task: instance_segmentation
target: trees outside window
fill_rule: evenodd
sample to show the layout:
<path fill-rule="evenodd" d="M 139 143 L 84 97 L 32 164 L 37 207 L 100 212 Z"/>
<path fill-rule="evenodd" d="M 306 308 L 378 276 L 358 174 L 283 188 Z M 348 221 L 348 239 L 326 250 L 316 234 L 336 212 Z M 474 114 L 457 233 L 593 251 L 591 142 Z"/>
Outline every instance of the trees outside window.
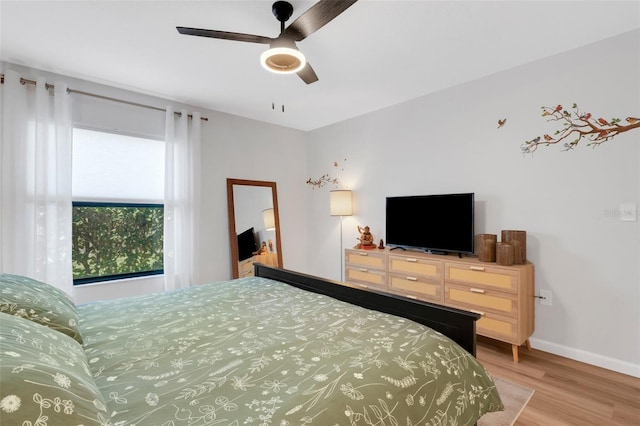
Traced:
<path fill-rule="evenodd" d="M 73 254 L 73 275 L 75 284 L 163 273 L 163 206 L 158 204 L 89 203 L 74 202 L 73 207 L 73 234 L 72 238 Z"/>

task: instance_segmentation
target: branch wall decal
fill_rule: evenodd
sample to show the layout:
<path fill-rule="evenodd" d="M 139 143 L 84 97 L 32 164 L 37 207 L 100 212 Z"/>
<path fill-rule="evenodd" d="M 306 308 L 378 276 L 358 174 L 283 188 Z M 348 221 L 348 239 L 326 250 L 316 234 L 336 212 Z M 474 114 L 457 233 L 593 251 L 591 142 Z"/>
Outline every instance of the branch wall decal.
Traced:
<path fill-rule="evenodd" d="M 560 123 L 564 128 L 555 131 L 554 135 L 545 134 L 524 142 L 521 146 L 522 152 L 526 154 L 535 152 L 540 145 L 548 146 L 563 142 L 564 152 L 573 149 L 584 139 L 588 141 L 586 145 L 596 147 L 622 133 L 634 129 L 640 128 L 640 118 L 630 116 L 625 119 L 626 124 L 621 124 L 622 120 L 618 118 L 607 119 L 593 117 L 591 113 L 584 113 L 580 111 L 577 104 L 573 103 L 571 108 L 572 112 L 565 110 L 560 104 L 555 107 L 542 107 L 542 117 L 548 117 L 547 121 Z"/>
<path fill-rule="evenodd" d="M 311 185 L 312 189 L 321 188 L 327 185 L 334 185 L 335 188 L 337 188 L 340 182 L 338 178 L 331 178 L 329 174 L 325 174 L 316 179 L 309 178 L 306 182 L 306 184 Z M 336 161 L 334 161 L 333 166 L 335 169 L 340 168 L 341 173 L 345 169 Z M 346 158 L 342 161 L 346 162 L 347 160 Z"/>
<path fill-rule="evenodd" d="M 318 178 L 319 179 L 315 179 L 309 178 L 306 182 L 307 184 L 311 185 L 313 189 L 317 188 L 321 188 L 328 184 L 333 184 L 336 188 L 340 181 L 336 178 L 332 178 L 327 174 L 325 174 Z"/>

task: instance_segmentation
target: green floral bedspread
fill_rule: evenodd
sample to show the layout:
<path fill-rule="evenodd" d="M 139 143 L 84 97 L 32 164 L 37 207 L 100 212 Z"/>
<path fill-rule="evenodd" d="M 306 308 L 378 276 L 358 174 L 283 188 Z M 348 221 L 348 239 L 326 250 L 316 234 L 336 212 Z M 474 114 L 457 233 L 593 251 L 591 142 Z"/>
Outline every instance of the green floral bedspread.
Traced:
<path fill-rule="evenodd" d="M 279 282 L 253 277 L 204 285 L 176 292 L 82 305 L 78 309 L 87 358 L 95 380 L 105 399 L 113 425 L 187 425 L 191 426 L 210 425 L 462 425 L 473 424 L 482 413 L 503 409 L 492 379 L 475 358 L 437 332 L 408 320 L 350 305 L 325 296 L 303 291 Z"/>

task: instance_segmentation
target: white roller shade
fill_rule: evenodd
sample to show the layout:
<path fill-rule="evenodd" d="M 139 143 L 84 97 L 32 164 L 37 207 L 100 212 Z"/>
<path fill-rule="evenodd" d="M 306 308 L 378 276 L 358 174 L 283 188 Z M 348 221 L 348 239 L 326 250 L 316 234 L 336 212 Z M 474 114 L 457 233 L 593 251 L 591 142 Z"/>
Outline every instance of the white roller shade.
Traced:
<path fill-rule="evenodd" d="M 165 150 L 164 141 L 154 140 L 76 128 L 73 131 L 73 159 L 72 190 L 73 200 L 137 201 L 163 202 L 164 197 L 164 160 Z"/>

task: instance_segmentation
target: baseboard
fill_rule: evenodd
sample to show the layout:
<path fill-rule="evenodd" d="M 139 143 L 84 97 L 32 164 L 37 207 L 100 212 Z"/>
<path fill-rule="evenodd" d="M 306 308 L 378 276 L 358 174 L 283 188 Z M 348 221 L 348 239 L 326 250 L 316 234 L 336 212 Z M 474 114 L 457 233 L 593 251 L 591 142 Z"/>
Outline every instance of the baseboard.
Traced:
<path fill-rule="evenodd" d="M 635 377 L 640 378 L 640 365 L 604 356 L 590 352 L 565 346 L 555 343 L 531 337 L 530 342 L 533 347 L 542 351 L 550 353 L 610 370 Z"/>

